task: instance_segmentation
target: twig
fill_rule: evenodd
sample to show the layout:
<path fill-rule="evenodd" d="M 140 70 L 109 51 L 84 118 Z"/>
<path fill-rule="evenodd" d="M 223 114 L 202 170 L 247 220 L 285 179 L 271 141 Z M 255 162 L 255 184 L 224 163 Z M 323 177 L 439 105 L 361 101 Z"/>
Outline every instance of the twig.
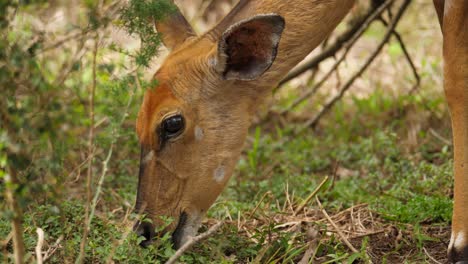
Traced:
<path fill-rule="evenodd" d="M 262 202 L 266 197 L 267 195 L 271 195 L 271 191 L 266 191 L 268 192 L 265 192 L 263 196 L 262 196 L 260 200 L 257 204 L 253 210 L 250 214 L 250 216 L 253 216 L 256 211 Z"/>
<path fill-rule="evenodd" d="M 92 202 L 91 206 L 91 210 L 87 225 L 91 227 L 91 222 L 94 216 L 95 210 L 99 196 L 101 192 L 103 183 L 108 170 L 108 164 L 112 156 L 114 147 L 117 140 L 119 138 L 117 134 L 116 127 L 112 132 L 112 139 L 110 147 L 106 159 L 102 163 L 102 169 L 98 184 Z M 137 73 L 135 73 L 136 84 L 137 84 L 131 92 L 130 96 L 123 114 L 118 127 L 119 127 L 123 124 L 125 120 L 128 115 L 129 108 L 132 103 L 135 92 L 137 88 L 141 89 Z"/>
<path fill-rule="evenodd" d="M 52 49 L 55 49 L 72 40 L 85 38 L 87 34 L 92 32 L 96 30 L 92 27 L 88 27 L 86 28 L 81 30 L 81 31 L 71 34 L 70 34 L 64 38 L 50 45 L 43 48 L 38 52 L 35 54 L 37 55 L 48 51 Z M 109 20 L 113 20 L 113 19 L 117 13 L 121 10 L 120 8 L 124 3 L 126 1 L 114 1 L 114 2 L 110 4 L 110 5 L 103 9 L 102 14 L 106 14 L 106 16 Z M 102 2 L 99 4 L 102 5 Z"/>
<path fill-rule="evenodd" d="M 22 211 L 15 196 L 16 188 L 17 181 L 16 172 L 11 166 L 8 166 L 8 170 L 4 176 L 4 182 L 6 187 L 5 192 L 6 199 L 8 206 L 13 213 L 13 217 L 11 221 L 12 229 L 13 244 L 15 264 L 19 264 L 24 263 L 24 259 L 25 249 L 23 237 L 22 218 Z"/>
<path fill-rule="evenodd" d="M 44 239 L 44 232 L 41 228 L 37 228 L 36 232 L 37 232 L 38 237 L 38 241 L 36 246 L 35 249 L 36 256 L 37 262 L 37 264 L 42 264 L 43 262 L 42 250 Z"/>
<path fill-rule="evenodd" d="M 344 52 L 341 56 L 329 70 L 315 86 L 310 90 L 297 99 L 287 108 L 280 113 L 282 116 L 286 113 L 296 107 L 305 100 L 315 94 L 317 91 L 328 79 L 338 67 L 345 59 L 348 53 L 357 41 L 367 29 L 373 21 L 379 17 L 385 10 L 385 9 L 389 7 L 393 0 L 388 0 L 377 9 L 362 23 L 359 29 L 353 36 L 353 38 L 346 43 Z"/>
<path fill-rule="evenodd" d="M 210 236 L 214 233 L 222 226 L 223 222 L 224 221 L 221 221 L 209 228 L 209 230 L 199 235 L 194 237 L 190 237 L 186 243 L 180 248 L 175 252 L 175 254 L 164 264 L 173 264 L 178 259 L 189 249 L 195 244 L 200 241 Z"/>
<path fill-rule="evenodd" d="M 291 201 L 289 195 L 289 183 L 287 180 L 285 187 L 285 194 L 286 198 L 283 205 L 282 210 L 285 211 L 286 209 L 286 205 L 288 205 L 291 212 L 294 212 L 294 209 L 293 209 Z"/>
<path fill-rule="evenodd" d="M 322 181 L 310 195 L 298 206 L 294 212 L 294 215 L 296 215 L 301 211 L 302 211 L 305 206 L 309 203 L 312 198 L 316 196 L 316 195 L 321 189 L 328 180 L 329 178 L 327 175 Z"/>
<path fill-rule="evenodd" d="M 352 236 L 351 238 L 350 236 L 350 239 L 354 239 L 370 236 L 378 234 L 383 233 L 385 232 L 384 228 L 383 230 L 380 230 L 366 233 Z"/>
<path fill-rule="evenodd" d="M 370 8 L 368 12 L 358 21 L 351 27 L 337 38 L 334 43 L 330 45 L 322 52 L 305 63 L 289 72 L 285 78 L 280 82 L 280 86 L 294 78 L 311 69 L 317 67 L 318 64 L 324 60 L 333 56 L 351 39 L 364 27 L 369 23 L 368 20 L 375 20 L 375 14 L 377 13 L 380 15 L 382 11 L 390 5 L 394 0 L 388 0 L 379 7 L 379 8 L 374 11 L 374 8 Z"/>
<path fill-rule="evenodd" d="M 315 127 L 320 119 L 334 106 L 334 104 L 340 100 L 346 92 L 352 85 L 356 79 L 360 77 L 363 73 L 374 60 L 381 51 L 384 46 L 388 41 L 392 33 L 399 21 L 400 21 L 401 17 L 411 1 L 412 0 L 405 0 L 392 20 L 386 33 L 384 37 L 377 47 L 370 56 L 361 68 L 344 84 L 339 93 L 325 104 L 321 111 L 315 116 L 305 123 L 305 124 L 298 132 L 298 134 L 302 132 L 309 127 Z"/>
<path fill-rule="evenodd" d="M 64 38 L 49 46 L 45 47 L 36 54 L 39 54 L 45 52 L 49 50 L 54 49 L 59 47 L 65 43 L 69 41 L 74 40 L 78 38 L 84 38 L 88 33 L 92 31 L 92 30 L 88 28 L 76 33 L 70 35 Z"/>
<path fill-rule="evenodd" d="M 62 234 L 56 241 L 45 253 L 43 258 L 43 262 L 44 262 L 60 247 L 60 243 L 63 239 L 64 238 Z"/>
<path fill-rule="evenodd" d="M 358 204 L 341 211 L 334 215 L 333 218 L 336 218 L 341 216 L 346 213 L 348 213 L 348 212 L 359 208 L 368 206 L 368 204 L 366 203 L 361 203 L 363 204 Z"/>
<path fill-rule="evenodd" d="M 427 251 L 425 247 L 423 247 L 423 249 L 425 253 L 429 258 L 430 259 L 436 263 L 437 264 L 442 264 L 442 263 L 438 261 L 430 255 L 428 251 Z"/>
<path fill-rule="evenodd" d="M 413 93 L 420 85 L 420 81 L 421 79 L 417 69 L 404 43 L 400 34 L 395 30 L 393 30 L 392 33 L 394 35 L 398 42 L 409 65 L 412 70 L 416 82 L 412 88 L 411 87 L 410 93 Z M 388 22 L 384 19 L 381 16 L 380 21 L 386 26 L 388 26 Z"/>
<path fill-rule="evenodd" d="M 112 259 L 114 257 L 115 251 L 118 247 L 122 245 L 129 235 L 133 230 L 133 226 L 139 221 L 142 219 L 138 219 L 134 221 L 133 220 L 129 226 L 127 223 L 127 227 L 120 239 L 114 241 L 110 251 L 105 262 L 109 264 L 114 263 Z M 129 208 L 126 213 L 124 219 L 124 223 L 128 221 L 128 219 L 129 215 L 133 209 Z"/>
<path fill-rule="evenodd" d="M 117 127 L 120 127 L 124 122 L 128 116 L 129 109 L 134 97 L 136 90 L 139 89 L 141 90 L 141 86 L 138 77 L 136 69 L 135 71 L 135 82 L 136 84 L 131 92 L 124 111 L 122 116 L 119 122 L 119 125 L 114 128 L 112 132 L 112 141 L 105 160 L 102 163 L 102 168 L 97 187 L 91 203 L 90 208 L 89 216 L 86 220 L 86 227 L 89 231 L 95 213 L 95 209 L 97 205 L 98 200 L 101 193 L 105 177 L 108 171 L 108 165 L 113 154 L 113 150 L 116 142 L 119 137 L 117 134 Z"/>
<path fill-rule="evenodd" d="M 449 146 L 452 146 L 452 142 L 449 140 L 443 137 L 439 134 L 432 128 L 429 129 L 430 134 L 431 134 L 436 138 L 443 142 L 445 144 Z"/>
<path fill-rule="evenodd" d="M 92 197 L 91 190 L 92 168 L 93 163 L 94 159 L 94 135 L 95 131 L 94 126 L 94 117 L 95 119 L 94 107 L 95 93 L 97 81 L 97 75 L 96 71 L 97 65 L 97 57 L 99 41 L 99 37 L 96 33 L 93 54 L 92 81 L 89 96 L 89 117 L 90 121 L 88 141 L 88 157 L 89 155 L 86 183 L 86 196 L 85 219 L 83 231 L 83 234 L 80 246 L 80 252 L 78 258 L 76 259 L 76 263 L 83 263 L 85 255 L 85 250 L 87 241 L 87 237 L 89 232 L 90 227 L 89 223 L 91 219 L 90 217 L 91 201 Z"/>
<path fill-rule="evenodd" d="M 353 251 L 354 253 L 358 253 L 359 252 L 348 240 L 344 235 L 341 230 L 334 222 L 323 207 L 318 197 L 315 197 L 318 205 L 319 205 L 320 209 L 329 222 L 334 228 L 340 237 L 342 241 L 343 242 L 347 245 L 349 249 Z"/>

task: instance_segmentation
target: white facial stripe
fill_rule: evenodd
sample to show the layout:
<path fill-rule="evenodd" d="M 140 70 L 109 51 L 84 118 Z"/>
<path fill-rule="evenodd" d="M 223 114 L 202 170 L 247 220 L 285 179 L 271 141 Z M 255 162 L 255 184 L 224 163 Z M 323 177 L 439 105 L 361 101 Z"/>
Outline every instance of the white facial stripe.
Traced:
<path fill-rule="evenodd" d="M 224 165 L 220 165 L 214 170 L 213 175 L 214 180 L 219 183 L 223 181 L 225 176 L 225 169 Z"/>
<path fill-rule="evenodd" d="M 195 129 L 194 133 L 195 137 L 196 140 L 199 141 L 203 139 L 204 135 L 204 133 L 202 129 L 198 126 L 196 126 Z"/>
<path fill-rule="evenodd" d="M 151 151 L 143 158 L 142 163 L 145 164 L 152 160 L 154 156 L 154 152 L 153 150 Z"/>

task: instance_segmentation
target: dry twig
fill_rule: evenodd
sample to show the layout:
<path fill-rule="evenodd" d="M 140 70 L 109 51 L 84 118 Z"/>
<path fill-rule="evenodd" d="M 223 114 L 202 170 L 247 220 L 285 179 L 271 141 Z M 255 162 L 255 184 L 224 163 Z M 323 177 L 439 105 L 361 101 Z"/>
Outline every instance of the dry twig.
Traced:
<path fill-rule="evenodd" d="M 12 167 L 8 166 L 8 170 L 4 177 L 5 187 L 6 185 L 5 194 L 7 203 L 9 208 L 13 213 L 13 217 L 11 221 L 12 228 L 12 232 L 14 255 L 15 263 L 19 264 L 24 262 L 25 247 L 23 238 L 22 217 L 22 211 L 15 196 L 17 179 L 16 175 L 16 171 Z"/>
<path fill-rule="evenodd" d="M 362 30 L 362 28 L 367 28 L 370 19 L 372 21 L 376 19 L 375 15 L 377 12 L 380 16 L 381 11 L 388 7 L 394 0 L 388 0 L 377 8 L 371 7 L 366 14 L 359 18 L 359 21 L 355 22 L 353 26 L 349 28 L 336 39 L 334 43 L 330 45 L 322 52 L 316 56 L 312 58 L 300 66 L 294 69 L 290 72 L 287 75 L 280 83 L 280 86 L 307 71 L 318 66 L 324 60 L 334 56 L 344 46 L 346 46 L 346 43 L 355 37 L 358 32 Z"/>
<path fill-rule="evenodd" d="M 428 251 L 427 251 L 425 247 L 423 247 L 423 249 L 425 253 L 428 257 L 428 258 L 434 262 L 434 263 L 438 264 L 442 264 L 442 263 L 438 261 L 430 255 Z"/>
<path fill-rule="evenodd" d="M 36 232 L 37 232 L 38 237 L 38 241 L 35 249 L 37 264 L 42 264 L 43 262 L 42 249 L 44 241 L 44 232 L 41 228 L 37 228 Z"/>
<path fill-rule="evenodd" d="M 445 144 L 449 146 L 452 146 L 452 142 L 449 140 L 445 138 L 438 133 L 432 128 L 429 129 L 430 134 L 434 136 L 434 137 L 438 139 Z"/>
<path fill-rule="evenodd" d="M 258 208 L 263 201 L 266 197 L 267 196 L 271 195 L 271 191 L 266 191 L 268 192 L 265 192 L 263 196 L 262 196 L 260 200 L 257 204 L 253 210 L 250 214 L 250 216 L 254 216 L 255 213 Z"/>
<path fill-rule="evenodd" d="M 64 237 L 61 235 L 56 241 L 45 253 L 43 257 L 43 262 L 47 262 L 46 261 L 51 255 L 55 253 L 55 252 L 60 246 L 60 244 Z"/>
<path fill-rule="evenodd" d="M 334 228 L 340 237 L 342 241 L 343 242 L 347 245 L 349 249 L 355 253 L 357 253 L 359 252 L 348 240 L 344 235 L 341 230 L 334 222 L 323 207 L 317 196 L 316 198 L 317 204 L 319 205 L 320 209 L 329 222 Z"/>
<path fill-rule="evenodd" d="M 388 0 L 367 17 L 367 18 L 360 26 L 352 37 L 345 45 L 345 51 L 329 70 L 315 86 L 307 92 L 300 97 L 295 100 L 291 105 L 280 113 L 281 115 L 285 114 L 296 107 L 308 98 L 314 95 L 318 90 L 329 78 L 337 69 L 345 59 L 347 55 L 356 42 L 369 27 L 373 21 L 377 19 L 390 5 L 394 0 Z"/>
<path fill-rule="evenodd" d="M 392 32 L 399 44 L 402 49 L 404 55 L 411 69 L 413 74 L 416 81 L 416 82 L 412 88 L 411 87 L 410 93 L 412 93 L 419 87 L 421 78 L 415 65 L 404 43 L 400 34 L 395 30 L 392 31 Z M 380 20 L 384 25 L 388 27 L 388 22 L 382 18 L 380 18 Z"/>
<path fill-rule="evenodd" d="M 90 88 L 89 99 L 89 115 L 90 123 L 88 141 L 88 156 L 89 156 L 87 172 L 86 183 L 86 196 L 85 219 L 83 231 L 83 234 L 80 246 L 80 252 L 78 257 L 75 263 L 83 263 L 85 255 L 85 249 L 90 226 L 87 222 L 90 222 L 90 211 L 92 195 L 91 192 L 92 168 L 93 163 L 94 159 L 94 133 L 95 135 L 94 122 L 95 117 L 94 107 L 95 93 L 97 81 L 97 56 L 99 45 L 99 37 L 96 33 L 93 52 L 92 83 Z"/>
<path fill-rule="evenodd" d="M 222 226 L 223 222 L 224 221 L 221 221 L 209 228 L 209 230 L 199 235 L 194 237 L 190 237 L 186 243 L 180 248 L 175 252 L 175 254 L 164 264 L 172 264 L 176 262 L 181 256 L 195 244 L 204 239 L 205 239 L 210 236 L 214 233 Z"/>
<path fill-rule="evenodd" d="M 112 141 L 105 160 L 102 163 L 102 168 L 97 187 L 93 198 L 91 203 L 89 216 L 86 225 L 88 230 L 90 229 L 91 223 L 94 217 L 95 211 L 99 197 L 101 193 L 105 177 L 108 171 L 108 165 L 113 154 L 114 147 L 116 142 L 119 137 L 117 134 L 116 128 L 112 132 Z M 135 82 L 136 84 L 131 92 L 124 111 L 118 126 L 117 127 L 121 126 L 127 118 L 130 106 L 132 103 L 135 93 L 137 89 L 141 89 L 141 85 L 138 76 L 137 72 L 135 72 Z M 126 237 L 129 232 L 125 233 Z"/>

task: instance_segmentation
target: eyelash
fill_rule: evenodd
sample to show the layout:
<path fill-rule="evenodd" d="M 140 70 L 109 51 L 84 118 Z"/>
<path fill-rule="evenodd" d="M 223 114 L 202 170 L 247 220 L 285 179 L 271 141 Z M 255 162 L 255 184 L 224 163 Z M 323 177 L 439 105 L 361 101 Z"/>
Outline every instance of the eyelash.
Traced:
<path fill-rule="evenodd" d="M 163 149 L 163 148 L 168 140 L 172 138 L 176 138 L 178 136 L 184 131 L 185 127 L 185 121 L 184 117 L 180 114 L 174 114 L 163 119 L 157 130 L 157 134 L 159 137 L 159 150 Z M 181 127 L 175 132 L 171 135 L 168 135 L 166 129 L 167 122 L 174 118 L 178 118 L 177 122 L 178 121 L 181 122 Z"/>

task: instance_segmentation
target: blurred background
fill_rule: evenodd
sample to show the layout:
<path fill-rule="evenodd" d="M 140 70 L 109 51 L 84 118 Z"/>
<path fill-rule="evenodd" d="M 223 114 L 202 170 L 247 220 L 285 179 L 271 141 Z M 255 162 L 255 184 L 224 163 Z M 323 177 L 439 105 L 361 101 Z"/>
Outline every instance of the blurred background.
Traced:
<path fill-rule="evenodd" d="M 389 26 L 406 0 L 359 2 L 331 36 L 288 75 L 281 85 L 273 89 L 271 98 L 257 113 L 241 159 L 229 185 L 208 213 L 201 232 L 218 220 L 226 220 L 221 230 L 183 255 L 180 261 L 186 263 L 445 263 L 452 208 L 452 151 L 450 119 L 443 95 L 441 46 L 442 37 L 432 1 L 413 0 L 393 31 Z M 158 86 L 152 77 L 167 53 L 147 19 L 161 17 L 172 9 L 168 1 L 154 0 L 110 1 L 106 0 L 8 1 L 0 2 L 0 211 L 0 262 L 13 262 L 20 257 L 26 262 L 73 263 L 135 263 L 164 262 L 174 253 L 168 236 L 163 237 L 147 250 L 138 247 L 139 238 L 130 231 L 138 217 L 132 213 L 135 199 L 138 170 L 139 146 L 134 128 L 137 113 L 145 90 Z M 236 0 L 178 0 L 177 4 L 198 33 L 202 34 L 213 26 L 236 4 Z M 23 245 L 20 256 L 14 254 L 15 239 Z M 351 246 L 338 233 L 339 229 Z"/>

